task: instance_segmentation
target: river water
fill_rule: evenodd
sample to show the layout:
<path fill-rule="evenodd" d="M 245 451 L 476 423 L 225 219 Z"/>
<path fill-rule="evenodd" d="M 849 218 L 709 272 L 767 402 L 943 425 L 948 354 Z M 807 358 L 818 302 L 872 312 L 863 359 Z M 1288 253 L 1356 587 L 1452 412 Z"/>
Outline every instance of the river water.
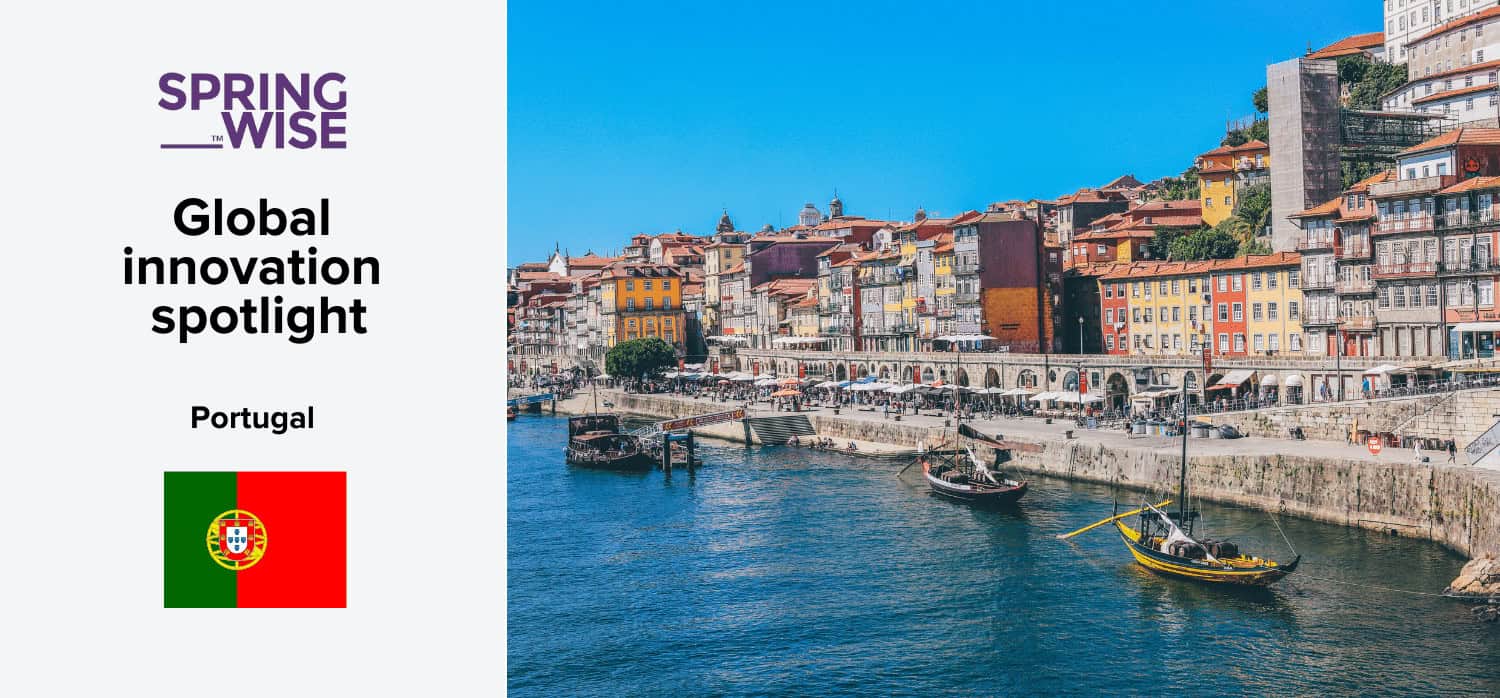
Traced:
<path fill-rule="evenodd" d="M 1110 488 L 1038 477 L 1016 511 L 984 511 L 933 497 L 919 477 L 896 477 L 900 465 L 781 447 L 754 447 L 700 439 L 699 451 L 710 464 L 698 472 L 626 474 L 575 469 L 562 462 L 565 419 L 525 414 L 508 428 L 508 681 L 511 695 L 1004 694 L 1263 694 L 1500 695 L 1500 624 L 1480 624 L 1460 602 L 1370 588 L 1439 591 L 1456 575 L 1464 560 L 1432 543 L 1288 518 L 1281 525 L 1304 558 L 1301 570 L 1268 590 L 1238 592 L 1155 576 L 1136 566 L 1110 526 L 1066 542 L 1055 537 L 1111 513 Z M 1266 513 L 1205 503 L 1200 509 L 1211 536 L 1236 540 L 1242 549 L 1287 560 L 1287 546 Z M 1137 505 L 1141 495 L 1126 493 L 1121 502 Z"/>

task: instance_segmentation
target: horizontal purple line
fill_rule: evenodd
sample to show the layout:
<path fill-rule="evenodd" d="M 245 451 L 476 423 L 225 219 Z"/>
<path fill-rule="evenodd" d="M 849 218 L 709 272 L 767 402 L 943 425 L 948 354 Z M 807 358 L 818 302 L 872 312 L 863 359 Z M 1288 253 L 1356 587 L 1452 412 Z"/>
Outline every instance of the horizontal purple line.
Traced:
<path fill-rule="evenodd" d="M 208 144 L 161 144 L 160 149 L 219 149 L 223 148 L 223 143 L 210 143 Z"/>

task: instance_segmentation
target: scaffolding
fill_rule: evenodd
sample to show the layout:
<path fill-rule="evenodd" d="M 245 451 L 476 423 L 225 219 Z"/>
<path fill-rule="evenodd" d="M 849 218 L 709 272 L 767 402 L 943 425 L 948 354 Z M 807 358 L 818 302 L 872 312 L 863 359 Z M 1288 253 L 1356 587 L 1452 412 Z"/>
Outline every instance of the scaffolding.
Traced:
<path fill-rule="evenodd" d="M 1339 159 L 1345 163 L 1365 163 L 1384 166 L 1393 165 L 1396 155 L 1406 149 L 1436 137 L 1457 126 L 1456 119 L 1440 113 L 1395 112 L 1340 109 L 1339 120 L 1340 136 Z"/>

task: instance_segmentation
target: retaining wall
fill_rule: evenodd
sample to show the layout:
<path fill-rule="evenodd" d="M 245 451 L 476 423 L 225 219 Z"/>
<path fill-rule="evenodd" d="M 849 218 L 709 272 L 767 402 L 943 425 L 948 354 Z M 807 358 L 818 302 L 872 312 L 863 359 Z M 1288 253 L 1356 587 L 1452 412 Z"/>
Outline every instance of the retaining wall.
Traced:
<path fill-rule="evenodd" d="M 1231 424 L 1250 436 L 1286 439 L 1291 426 L 1300 426 L 1309 440 L 1345 441 L 1352 423 L 1358 423 L 1360 429 L 1392 432 L 1402 435 L 1455 440 L 1460 450 L 1495 424 L 1495 415 L 1500 413 L 1500 389 L 1477 389 L 1420 396 L 1265 409 L 1212 416 L 1212 422 L 1223 424 Z"/>

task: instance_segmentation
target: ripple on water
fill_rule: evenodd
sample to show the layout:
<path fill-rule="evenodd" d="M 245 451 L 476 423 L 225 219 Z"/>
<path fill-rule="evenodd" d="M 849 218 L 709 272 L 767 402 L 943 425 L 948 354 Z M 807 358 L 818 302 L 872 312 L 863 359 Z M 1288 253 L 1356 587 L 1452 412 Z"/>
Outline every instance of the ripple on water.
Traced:
<path fill-rule="evenodd" d="M 1157 693 L 1170 684 L 1184 694 L 1496 694 L 1500 687 L 1500 628 L 1473 623 L 1463 605 L 1313 579 L 1416 589 L 1441 589 L 1463 561 L 1432 544 L 1286 518 L 1283 525 L 1304 556 L 1304 571 L 1265 593 L 1231 593 L 1155 576 L 1132 564 L 1117 535 L 1107 528 L 1064 543 L 1054 536 L 1109 514 L 1112 496 L 1106 488 L 1033 477 L 1033 488 L 1017 512 L 979 511 L 930 496 L 919 479 L 894 477 L 898 466 L 782 447 L 752 449 L 704 440 L 699 449 L 711 464 L 692 477 L 682 472 L 635 475 L 571 469 L 560 460 L 564 420 L 530 415 L 511 423 L 508 464 L 508 667 L 510 692 L 516 695 L 1071 693 Z M 1245 548 L 1284 556 L 1285 545 L 1263 512 L 1205 505 L 1204 518 L 1217 537 L 1233 537 Z"/>

